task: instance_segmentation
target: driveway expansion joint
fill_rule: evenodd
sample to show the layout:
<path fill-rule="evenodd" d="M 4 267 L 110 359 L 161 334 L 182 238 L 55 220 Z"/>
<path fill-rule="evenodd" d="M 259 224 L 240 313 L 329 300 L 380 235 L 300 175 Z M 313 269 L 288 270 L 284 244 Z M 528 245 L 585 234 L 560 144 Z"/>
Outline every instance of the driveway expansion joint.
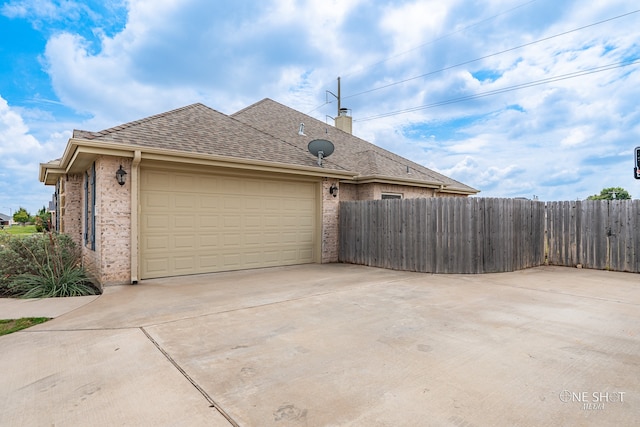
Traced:
<path fill-rule="evenodd" d="M 209 407 L 216 409 L 233 427 L 240 427 L 238 423 L 234 421 L 232 417 L 217 404 L 211 397 L 171 356 L 168 352 L 164 350 L 160 344 L 141 326 L 140 329 L 143 333 L 151 342 L 165 357 L 200 393 L 209 403 Z"/>

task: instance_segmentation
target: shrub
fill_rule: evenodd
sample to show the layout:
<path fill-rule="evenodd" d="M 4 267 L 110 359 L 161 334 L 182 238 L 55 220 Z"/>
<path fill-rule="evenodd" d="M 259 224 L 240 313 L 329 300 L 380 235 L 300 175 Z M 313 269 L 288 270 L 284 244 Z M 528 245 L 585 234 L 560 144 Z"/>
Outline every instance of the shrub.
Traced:
<path fill-rule="evenodd" d="M 48 233 L 29 236 L 0 236 L 0 292 L 6 296 L 17 296 L 27 298 L 59 297 L 97 294 L 98 290 L 93 286 L 81 263 L 81 252 L 69 236 Z"/>

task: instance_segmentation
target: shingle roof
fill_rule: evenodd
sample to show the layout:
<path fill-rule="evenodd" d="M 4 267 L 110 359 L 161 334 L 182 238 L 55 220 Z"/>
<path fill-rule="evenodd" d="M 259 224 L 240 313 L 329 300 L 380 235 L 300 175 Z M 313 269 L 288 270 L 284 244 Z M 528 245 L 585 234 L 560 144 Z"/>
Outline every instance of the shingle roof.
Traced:
<path fill-rule="evenodd" d="M 464 192 L 479 192 L 473 188 L 407 159 L 295 110 L 269 99 L 264 99 L 231 115 L 235 119 L 268 133 L 279 139 L 292 143 L 306 151 L 309 140 L 318 138 L 330 140 L 335 146 L 334 152 L 328 160 L 347 170 L 358 171 L 362 177 L 374 176 L 405 180 L 415 180 L 422 181 L 432 184 L 442 184 L 450 190 L 454 189 Z M 304 131 L 306 138 L 297 134 L 301 122 L 305 124 Z"/>
<path fill-rule="evenodd" d="M 252 160 L 269 161 L 300 166 L 317 167 L 317 159 L 308 152 L 308 143 L 313 139 L 328 139 L 334 144 L 335 150 L 331 157 L 324 159 L 323 168 L 338 171 L 352 171 L 360 174 L 359 178 L 369 178 L 418 181 L 430 185 L 444 185 L 447 189 L 474 194 L 477 190 L 313 118 L 269 99 L 265 99 L 229 116 L 199 103 L 117 126 L 98 132 L 74 130 L 73 138 L 125 144 L 135 146 L 173 150 L 181 152 L 217 155 Z M 305 136 L 298 135 L 299 123 L 305 123 Z"/>
<path fill-rule="evenodd" d="M 246 159 L 270 161 L 303 166 L 317 166 L 315 158 L 309 154 L 307 150 L 289 142 L 274 137 L 204 105 L 198 103 L 181 108 L 97 132 L 74 130 L 73 137 L 78 138 L 152 148 L 159 148 L 191 153 L 208 154 Z M 325 162 L 325 168 L 345 170 L 330 162 Z"/>

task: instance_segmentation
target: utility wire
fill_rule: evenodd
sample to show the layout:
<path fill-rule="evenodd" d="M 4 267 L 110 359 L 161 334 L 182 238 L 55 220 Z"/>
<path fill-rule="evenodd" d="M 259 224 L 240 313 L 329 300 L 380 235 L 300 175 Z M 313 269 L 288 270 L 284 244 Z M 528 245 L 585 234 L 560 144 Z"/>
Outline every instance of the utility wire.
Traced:
<path fill-rule="evenodd" d="M 354 94 L 342 97 L 342 99 L 346 99 L 351 98 L 376 91 L 404 83 L 448 70 L 499 55 L 505 53 L 526 47 L 572 33 L 618 19 L 640 12 L 640 9 L 626 13 L 594 23 L 544 38 L 531 42 L 494 53 L 478 58 L 470 60 L 433 71 L 417 76 L 408 78 Z"/>
<path fill-rule="evenodd" d="M 442 101 L 424 105 L 366 117 L 361 119 L 353 119 L 359 122 L 373 120 L 422 110 L 441 106 L 490 96 L 531 87 L 584 76 L 640 63 L 640 59 L 634 59 L 601 66 L 589 69 L 529 82 L 489 91 Z"/>
<path fill-rule="evenodd" d="M 419 45 L 407 50 L 386 58 L 380 61 L 371 64 L 357 71 L 358 73 L 375 67 L 398 57 L 414 51 L 454 35 L 465 31 L 469 29 L 490 21 L 498 17 L 509 13 L 515 10 L 536 2 L 539 0 L 530 0 L 529 2 L 523 3 L 512 8 L 462 28 L 456 31 L 451 32 L 425 43 Z M 328 100 L 314 108 L 305 114 L 310 114 L 324 106 L 335 102 Z M 347 77 L 357 72 L 356 71 L 344 74 L 340 76 Z M 354 97 L 358 95 L 350 95 Z"/>
<path fill-rule="evenodd" d="M 359 70 L 340 75 L 343 77 L 347 77 L 356 73 L 357 72 L 361 72 L 375 67 L 398 57 L 422 48 L 428 45 L 430 45 L 464 31 L 495 19 L 500 16 L 507 14 L 515 10 L 536 2 L 538 0 L 533 0 L 519 5 L 505 11 L 464 27 L 456 31 L 451 32 L 425 43 L 419 45 L 407 50 L 386 58 L 382 60 L 369 65 Z M 355 94 L 350 96 L 356 96 Z"/>

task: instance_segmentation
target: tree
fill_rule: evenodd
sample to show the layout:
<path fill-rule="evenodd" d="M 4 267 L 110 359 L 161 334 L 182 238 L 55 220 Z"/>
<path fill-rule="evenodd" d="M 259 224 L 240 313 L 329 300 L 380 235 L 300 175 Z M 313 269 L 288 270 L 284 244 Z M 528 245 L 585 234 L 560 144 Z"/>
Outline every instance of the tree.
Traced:
<path fill-rule="evenodd" d="M 13 220 L 17 223 L 19 223 L 23 225 L 29 221 L 31 217 L 31 215 L 27 212 L 25 208 L 21 207 L 19 207 L 18 211 L 16 211 L 13 215 Z"/>
<path fill-rule="evenodd" d="M 611 187 L 602 189 L 599 195 L 593 195 L 588 197 L 587 200 L 620 200 L 631 199 L 631 195 L 627 191 L 620 187 Z"/>
<path fill-rule="evenodd" d="M 39 210 L 37 215 L 35 218 L 36 231 L 40 232 L 45 231 L 50 231 L 51 213 L 47 211 L 47 210 L 43 205 L 43 208 Z"/>

